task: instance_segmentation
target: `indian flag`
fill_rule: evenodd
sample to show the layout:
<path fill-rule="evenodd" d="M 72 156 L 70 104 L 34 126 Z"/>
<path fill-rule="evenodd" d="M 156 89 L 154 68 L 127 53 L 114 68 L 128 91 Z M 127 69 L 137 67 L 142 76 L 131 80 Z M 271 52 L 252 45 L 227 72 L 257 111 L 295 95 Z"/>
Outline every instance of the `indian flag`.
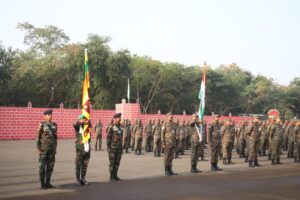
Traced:
<path fill-rule="evenodd" d="M 90 117 L 90 86 L 89 73 L 88 60 L 87 49 L 85 49 L 85 53 L 84 70 L 84 78 L 82 88 L 82 115 L 84 115 L 89 121 Z M 91 132 L 89 125 L 90 124 L 86 124 L 84 125 L 83 136 L 83 141 L 82 139 L 83 144 L 87 143 L 90 138 Z"/>
<path fill-rule="evenodd" d="M 200 120 L 203 120 L 204 116 L 205 106 L 205 97 L 206 81 L 206 67 L 203 68 L 202 80 L 199 93 L 198 97 L 200 101 L 199 110 L 199 116 Z"/>

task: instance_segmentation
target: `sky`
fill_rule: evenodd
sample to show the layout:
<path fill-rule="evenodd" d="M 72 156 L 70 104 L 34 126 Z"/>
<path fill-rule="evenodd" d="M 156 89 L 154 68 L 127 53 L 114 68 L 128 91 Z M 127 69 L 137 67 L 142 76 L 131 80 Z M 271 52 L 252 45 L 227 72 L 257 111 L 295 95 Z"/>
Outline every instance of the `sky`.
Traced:
<path fill-rule="evenodd" d="M 235 62 L 241 67 L 251 72 L 255 75 L 261 74 L 273 79 L 280 84 L 287 85 L 296 77 L 300 77 L 300 1 L 296 0 L 25 0 L 1 0 L 0 25 L 0 40 L 5 47 L 10 46 L 14 48 L 25 49 L 23 42 L 24 33 L 16 28 L 18 23 L 28 22 L 37 27 L 43 27 L 47 25 L 53 25 L 63 29 L 74 43 L 86 41 L 88 34 L 92 33 L 112 38 L 110 44 L 113 51 L 127 49 L 133 54 L 152 57 L 163 62 L 177 62 L 188 66 L 193 65 L 202 66 L 205 61 L 209 65 L 216 67 L 222 64 L 227 65 Z"/>

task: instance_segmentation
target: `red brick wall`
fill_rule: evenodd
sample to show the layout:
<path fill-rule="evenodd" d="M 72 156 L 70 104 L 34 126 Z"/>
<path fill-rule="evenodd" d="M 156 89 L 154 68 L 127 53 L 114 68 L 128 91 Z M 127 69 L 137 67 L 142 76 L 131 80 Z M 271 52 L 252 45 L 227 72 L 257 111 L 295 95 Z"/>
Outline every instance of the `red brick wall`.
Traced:
<path fill-rule="evenodd" d="M 43 121 L 43 113 L 47 108 L 38 108 L 16 107 L 0 107 L 0 140 L 22 140 L 35 139 L 36 134 L 39 122 Z M 116 104 L 116 110 L 91 110 L 91 120 L 93 127 L 99 118 L 102 120 L 103 126 L 103 137 L 105 137 L 105 128 L 111 119 L 115 112 L 122 112 L 122 118 L 129 119 L 134 123 L 136 119 L 141 119 L 144 125 L 147 124 L 148 119 L 166 119 L 166 116 L 163 114 L 141 114 L 140 109 L 140 105 L 132 103 L 128 104 L 125 103 L 121 104 Z M 53 108 L 53 121 L 58 124 L 58 138 L 65 139 L 70 138 L 74 138 L 74 132 L 72 124 L 75 119 L 81 114 L 81 109 L 75 109 Z M 184 120 L 191 121 L 191 115 L 174 115 L 175 120 L 179 119 L 180 121 Z M 232 119 L 238 123 L 240 120 L 247 119 L 252 119 L 250 118 L 245 118 L 237 117 L 233 116 Z M 209 124 L 212 120 L 211 116 L 206 116 L 205 119 Z M 221 120 L 226 118 L 228 117 L 221 117 Z M 93 138 L 95 135 L 93 131 L 92 136 Z"/>

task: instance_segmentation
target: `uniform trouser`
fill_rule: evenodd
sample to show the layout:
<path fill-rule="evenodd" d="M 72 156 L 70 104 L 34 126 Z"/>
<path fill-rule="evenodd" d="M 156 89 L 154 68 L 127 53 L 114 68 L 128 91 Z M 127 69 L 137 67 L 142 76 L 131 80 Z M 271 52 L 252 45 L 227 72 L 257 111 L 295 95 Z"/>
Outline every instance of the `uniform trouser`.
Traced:
<path fill-rule="evenodd" d="M 221 143 L 219 146 L 219 156 L 222 157 L 223 157 L 223 148 Z"/>
<path fill-rule="evenodd" d="M 280 149 L 281 145 L 281 141 L 279 140 L 273 140 L 272 143 L 272 151 L 271 158 L 274 159 L 279 159 L 280 157 L 281 152 Z"/>
<path fill-rule="evenodd" d="M 174 156 L 175 150 L 175 146 L 166 146 L 164 150 L 164 166 L 167 167 L 172 167 L 172 163 Z"/>
<path fill-rule="evenodd" d="M 177 158 L 179 154 L 180 150 L 180 140 L 178 139 L 176 139 L 176 144 L 175 149 L 176 147 L 175 152 L 175 157 Z"/>
<path fill-rule="evenodd" d="M 152 136 L 146 136 L 145 139 L 145 152 L 147 152 L 151 151 L 152 144 L 153 138 L 152 140 Z"/>
<path fill-rule="evenodd" d="M 249 141 L 247 138 L 245 141 L 245 156 L 248 157 L 249 157 Z"/>
<path fill-rule="evenodd" d="M 262 136 L 260 143 L 260 152 L 264 154 L 265 154 L 267 146 L 268 140 L 267 138 L 263 138 Z"/>
<path fill-rule="evenodd" d="M 128 150 L 128 149 L 130 145 L 130 141 L 129 138 L 130 140 L 129 136 L 125 136 L 124 134 L 123 139 L 123 149 Z"/>
<path fill-rule="evenodd" d="M 96 144 L 99 144 L 99 151 L 101 149 L 102 143 L 102 133 L 97 133 L 95 140 L 96 140 L 95 147 L 96 150 L 98 145 Z"/>
<path fill-rule="evenodd" d="M 288 146 L 288 136 L 286 135 L 283 136 L 283 141 L 282 146 L 283 150 L 287 150 Z"/>
<path fill-rule="evenodd" d="M 240 139 L 239 142 L 239 153 L 243 155 L 245 155 L 246 140 L 244 139 Z"/>
<path fill-rule="evenodd" d="M 84 149 L 82 149 L 76 148 L 75 168 L 76 172 L 76 178 L 79 179 L 84 179 L 86 175 L 89 161 L 90 157 L 90 150 L 89 152 L 85 152 Z"/>
<path fill-rule="evenodd" d="M 134 150 L 135 144 L 135 136 L 133 135 L 131 135 L 131 138 L 130 145 L 132 149 L 133 150 Z"/>
<path fill-rule="evenodd" d="M 241 152 L 239 152 L 240 148 L 239 145 L 240 147 L 239 142 L 239 138 L 236 138 L 235 143 L 235 147 L 238 154 Z"/>
<path fill-rule="evenodd" d="M 195 166 L 196 168 L 198 161 L 199 154 L 200 152 L 200 147 L 201 149 L 200 144 L 201 143 L 191 143 L 191 166 Z"/>
<path fill-rule="evenodd" d="M 188 149 L 189 149 L 189 148 L 191 144 L 190 140 L 190 136 L 186 136 L 185 139 L 185 148 Z"/>
<path fill-rule="evenodd" d="M 156 155 L 160 155 L 162 146 L 161 139 L 160 137 L 154 136 L 154 154 Z"/>
<path fill-rule="evenodd" d="M 202 158 L 203 160 L 204 158 L 204 154 L 205 142 L 203 141 L 201 141 L 200 144 L 198 157 Z"/>
<path fill-rule="evenodd" d="M 288 142 L 288 152 L 290 153 L 294 151 L 294 141 L 290 139 Z"/>
<path fill-rule="evenodd" d="M 218 159 L 220 147 L 220 144 L 212 144 L 211 147 L 211 163 L 216 163 L 216 164 L 218 163 Z"/>
<path fill-rule="evenodd" d="M 300 143 L 296 142 L 298 143 L 294 143 L 294 158 L 300 158 Z"/>
<path fill-rule="evenodd" d="M 184 154 L 185 144 L 185 138 L 181 138 L 183 139 L 180 139 L 180 152 L 182 156 Z"/>
<path fill-rule="evenodd" d="M 143 138 L 140 136 L 135 136 L 135 142 L 134 151 L 141 151 L 142 146 L 142 142 Z"/>
<path fill-rule="evenodd" d="M 118 170 L 120 163 L 122 155 L 122 149 L 110 149 L 108 150 L 109 162 L 109 171 Z"/>
<path fill-rule="evenodd" d="M 55 162 L 55 155 L 54 150 L 46 150 L 41 153 L 39 157 L 39 172 L 40 180 L 44 181 L 51 178 L 51 177 L 53 170 Z"/>
<path fill-rule="evenodd" d="M 253 161 L 257 160 L 258 156 L 258 151 L 259 143 L 258 139 L 249 139 L 249 155 L 248 159 L 249 161 Z"/>
<path fill-rule="evenodd" d="M 231 141 L 224 141 L 222 145 L 223 151 L 223 158 L 226 159 L 231 159 L 232 155 L 233 142 Z"/>

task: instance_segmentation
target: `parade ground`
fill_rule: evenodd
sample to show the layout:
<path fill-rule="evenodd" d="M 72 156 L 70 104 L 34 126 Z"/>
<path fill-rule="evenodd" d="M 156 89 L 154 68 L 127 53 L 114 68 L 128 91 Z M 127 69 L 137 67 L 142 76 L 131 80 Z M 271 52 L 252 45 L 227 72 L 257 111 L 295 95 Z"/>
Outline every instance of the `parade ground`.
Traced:
<path fill-rule="evenodd" d="M 133 153 L 123 154 L 119 174 L 123 181 L 111 183 L 108 181 L 109 177 L 108 164 L 108 156 L 105 148 L 101 151 L 92 152 L 87 174 L 87 180 L 90 184 L 87 186 L 75 186 L 75 166 L 74 162 L 75 156 L 74 140 L 58 140 L 58 147 L 56 157 L 56 161 L 52 178 L 52 184 L 58 188 L 55 189 L 41 190 L 38 177 L 38 159 L 35 142 L 32 139 L 27 141 L 0 141 L 1 154 L 0 173 L 0 198 L 21 199 L 35 200 L 36 199 L 70 199 L 74 200 L 85 199 L 112 199 L 116 200 L 121 199 L 138 199 L 151 199 L 194 200 L 199 199 L 203 200 L 210 199 L 241 199 L 245 200 L 250 199 L 268 199 L 272 200 L 283 199 L 300 199 L 300 163 L 294 163 L 292 159 L 286 159 L 286 152 L 282 156 L 283 165 L 271 166 L 266 157 L 259 157 L 259 162 L 263 167 L 250 169 L 243 159 L 238 158 L 234 150 L 233 165 L 224 166 L 220 160 L 219 165 L 225 171 L 212 173 L 210 170 L 210 161 L 199 162 L 197 167 L 203 171 L 201 174 L 190 174 L 190 151 L 186 151 L 186 154 L 173 161 L 173 169 L 180 175 L 169 177 L 164 176 L 163 157 L 153 157 L 153 153 L 148 153 L 138 156 Z M 206 149 L 206 159 L 210 160 L 208 148 Z"/>

